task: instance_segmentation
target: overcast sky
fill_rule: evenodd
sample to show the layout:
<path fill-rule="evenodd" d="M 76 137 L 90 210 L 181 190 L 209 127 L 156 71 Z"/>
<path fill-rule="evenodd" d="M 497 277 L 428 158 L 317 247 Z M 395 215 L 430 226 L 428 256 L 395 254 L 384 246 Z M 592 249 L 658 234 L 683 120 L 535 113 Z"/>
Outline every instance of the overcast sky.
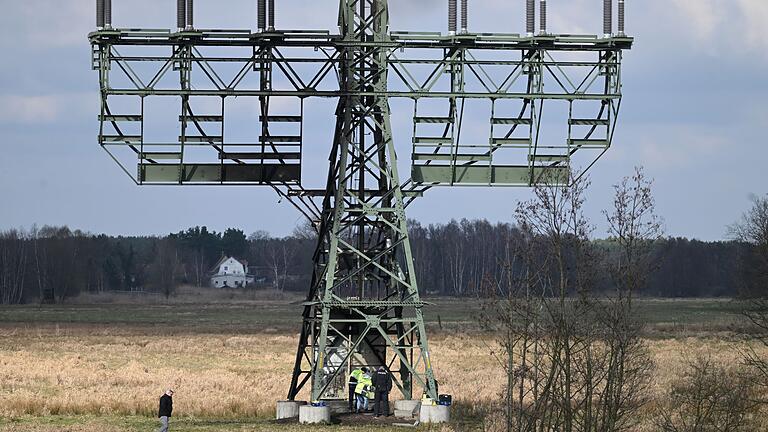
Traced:
<path fill-rule="evenodd" d="M 600 210 L 611 203 L 612 185 L 641 164 L 654 179 L 657 204 L 669 235 L 711 240 L 724 239 L 726 229 L 749 205 L 749 195 L 768 193 L 766 130 L 768 123 L 768 0 L 627 0 L 627 32 L 636 38 L 635 48 L 625 54 L 623 110 L 612 150 L 592 169 L 588 213 L 601 233 Z M 3 52 L 0 73 L 0 229 L 52 224 L 111 234 L 165 234 L 199 224 L 219 230 L 232 226 L 251 232 L 259 229 L 286 236 L 301 220 L 298 213 L 266 187 L 136 187 L 97 145 L 98 82 L 96 72 L 90 70 L 90 48 L 86 36 L 95 27 L 95 0 L 0 0 L 0 48 Z M 409 217 L 428 223 L 469 217 L 509 222 L 516 203 L 531 196 L 527 189 L 444 188 L 432 191 L 409 208 Z M 315 186 L 321 183 L 331 136 L 333 106 L 325 102 L 309 103 L 304 177 Z M 601 0 L 549 0 L 551 33 L 601 33 Z M 335 29 L 337 0 L 276 0 L 278 28 Z M 523 32 L 523 0 L 470 0 L 470 31 Z M 445 31 L 446 0 L 390 0 L 392 30 Z M 174 0 L 112 0 L 116 27 L 170 28 L 175 25 Z M 196 25 L 203 28 L 253 28 L 255 21 L 255 0 L 196 0 Z M 393 102 L 394 128 L 407 129 L 411 106 Z M 401 173 L 407 174 L 408 155 L 400 152 Z"/>

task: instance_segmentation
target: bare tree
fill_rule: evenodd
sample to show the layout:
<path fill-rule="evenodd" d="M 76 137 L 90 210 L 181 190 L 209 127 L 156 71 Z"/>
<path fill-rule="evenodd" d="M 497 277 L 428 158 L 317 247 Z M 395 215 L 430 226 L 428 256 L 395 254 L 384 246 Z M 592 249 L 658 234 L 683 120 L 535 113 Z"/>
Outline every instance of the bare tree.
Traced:
<path fill-rule="evenodd" d="M 156 291 L 161 293 L 167 298 L 176 293 L 177 278 L 180 267 L 180 263 L 178 250 L 174 241 L 170 239 L 158 239 L 155 248 L 155 257 L 149 267 L 149 276 L 151 285 Z"/>
<path fill-rule="evenodd" d="M 667 432 L 734 432 L 755 430 L 752 419 L 758 407 L 755 401 L 757 387 L 752 377 L 739 365 L 727 366 L 715 363 L 710 357 L 700 355 L 687 361 L 687 368 L 672 386 L 669 392 L 668 405 L 658 408 L 655 423 L 660 431 Z"/>
<path fill-rule="evenodd" d="M 728 228 L 729 235 L 734 239 L 744 244 L 740 256 L 740 262 L 744 276 L 744 286 L 742 290 L 743 304 L 742 314 L 754 325 L 755 331 L 750 334 L 750 340 L 756 340 L 762 345 L 768 347 L 768 194 L 764 197 L 752 197 L 753 204 L 751 208 L 743 214 L 741 220 Z M 753 368 L 758 374 L 761 383 L 764 387 L 768 387 L 768 360 L 754 348 L 751 344 L 747 344 L 743 352 L 745 363 Z"/>
<path fill-rule="evenodd" d="M 462 231 L 457 222 L 453 221 L 446 226 L 446 235 L 444 247 L 442 251 L 445 256 L 447 275 L 449 279 L 451 288 L 451 295 L 460 296 L 464 293 L 465 285 L 465 273 L 467 268 L 468 252 L 465 247 Z"/>
<path fill-rule="evenodd" d="M 47 267 L 48 257 L 48 249 L 41 239 L 41 233 L 35 225 L 30 233 L 33 242 L 34 260 L 34 273 L 38 291 L 38 295 L 41 303 L 48 301 L 55 301 L 55 297 L 48 294 L 49 288 L 48 265 Z"/>
<path fill-rule="evenodd" d="M 294 238 L 301 240 L 316 241 L 318 234 L 317 230 L 317 226 L 308 220 L 304 220 L 303 222 L 296 225 L 293 230 L 291 236 Z"/>
<path fill-rule="evenodd" d="M 80 231 L 73 232 L 66 226 L 44 226 L 39 229 L 32 229 L 34 260 L 34 271 L 41 302 L 62 302 L 69 297 L 77 295 L 85 282 L 83 267 L 85 266 L 81 259 L 81 239 L 83 235 Z"/>
<path fill-rule="evenodd" d="M 658 235 L 658 221 L 653 214 L 653 201 L 650 197 L 650 185 L 638 170 L 633 177 L 616 186 L 616 206 L 607 216 L 623 239 L 621 264 L 615 267 L 617 293 L 606 299 L 596 295 L 596 277 L 604 260 L 591 238 L 593 228 L 583 212 L 588 180 L 572 181 L 569 186 L 541 184 L 534 188 L 535 199 L 519 204 L 515 214 L 520 234 L 508 248 L 503 277 L 486 279 L 480 321 L 483 328 L 494 334 L 500 349 L 491 351 L 508 374 L 504 397 L 505 428 L 509 431 L 552 432 L 594 431 L 601 432 L 631 430 L 635 423 L 637 411 L 644 403 L 652 363 L 640 336 L 641 326 L 633 318 L 629 291 L 639 287 L 645 276 L 646 250 L 639 248 Z"/>
<path fill-rule="evenodd" d="M 764 197 L 753 196 L 752 199 L 753 204 L 751 209 L 742 215 L 742 220 L 730 226 L 728 230 L 732 237 L 738 240 L 755 245 L 759 248 L 759 252 L 763 253 L 763 258 L 768 251 L 768 194 Z"/>
<path fill-rule="evenodd" d="M 592 229 L 582 211 L 587 182 L 576 182 L 570 186 L 540 185 L 534 189 L 535 199 L 519 204 L 515 215 L 522 237 L 513 259 L 505 263 L 507 286 L 491 283 L 491 300 L 483 303 L 481 323 L 486 330 L 493 331 L 502 350 L 494 353 L 507 372 L 507 383 L 504 396 L 507 431 L 567 431 L 584 430 L 580 405 L 591 403 L 594 390 L 594 363 L 585 368 L 578 364 L 584 359 L 600 359 L 590 352 L 594 326 L 590 326 L 587 317 L 593 312 L 586 293 L 589 289 L 588 267 L 593 265 L 588 237 Z"/>
<path fill-rule="evenodd" d="M 768 194 L 764 197 L 752 197 L 753 204 L 751 208 L 743 214 L 741 220 L 728 228 L 729 236 L 744 244 L 741 260 L 745 278 L 745 286 L 742 294 L 746 297 L 761 299 L 768 297 Z"/>
<path fill-rule="evenodd" d="M 303 243 L 312 243 L 316 237 L 316 233 L 312 225 L 308 222 L 297 226 L 294 230 L 293 237 L 279 238 L 273 238 L 265 231 L 258 231 L 253 233 L 249 236 L 251 256 L 256 260 L 263 263 L 269 270 L 272 274 L 273 282 L 272 281 L 273 288 L 280 291 L 284 291 L 288 280 L 288 276 L 295 258 L 298 252 L 297 248 Z"/>
<path fill-rule="evenodd" d="M 24 233 L 16 230 L 11 230 L 6 232 L 0 233 L 0 304 L 17 304 L 22 302 L 23 298 L 23 290 L 25 279 L 27 272 L 27 261 L 28 255 L 26 250 L 27 242 Z"/>
<path fill-rule="evenodd" d="M 613 209 L 604 211 L 608 226 L 608 233 L 612 241 L 618 248 L 618 252 L 610 255 L 606 262 L 615 289 L 613 293 L 601 302 L 602 311 L 599 315 L 601 325 L 604 330 L 608 357 L 607 362 L 606 381 L 601 396 L 602 409 L 599 415 L 605 431 L 626 429 L 632 422 L 632 414 L 647 401 L 647 388 L 652 365 L 648 349 L 642 339 L 643 326 L 636 313 L 632 300 L 637 291 L 644 288 L 655 265 L 651 247 L 663 236 L 662 221 L 655 211 L 655 204 L 652 192 L 652 181 L 647 179 L 641 167 L 636 167 L 633 175 L 626 177 L 614 187 L 615 192 Z"/>
<path fill-rule="evenodd" d="M 615 186 L 614 205 L 611 210 L 603 212 L 608 223 L 608 234 L 619 247 L 619 252 L 611 264 L 611 274 L 617 289 L 617 295 L 621 298 L 626 297 L 631 306 L 632 296 L 647 284 L 648 277 L 654 265 L 651 252 L 655 241 L 660 240 L 663 234 L 662 221 L 655 211 L 655 203 L 652 192 L 652 181 L 646 178 L 642 167 L 636 167 L 633 175 L 625 178 Z"/>

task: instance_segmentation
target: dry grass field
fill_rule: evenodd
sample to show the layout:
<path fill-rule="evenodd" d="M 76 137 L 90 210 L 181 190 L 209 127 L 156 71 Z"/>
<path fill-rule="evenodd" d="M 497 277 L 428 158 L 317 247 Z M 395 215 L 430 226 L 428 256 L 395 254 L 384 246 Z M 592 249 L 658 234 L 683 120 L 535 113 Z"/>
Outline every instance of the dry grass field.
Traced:
<path fill-rule="evenodd" d="M 0 308 L 0 431 L 128 431 L 153 430 L 156 401 L 164 388 L 171 386 L 177 391 L 174 398 L 175 430 L 210 431 L 315 430 L 291 425 L 278 425 L 271 421 L 276 400 L 285 397 L 296 344 L 295 325 L 298 307 L 285 300 L 266 300 L 243 303 L 210 305 L 187 303 L 156 305 L 135 304 L 79 305 L 48 307 Z M 454 394 L 456 424 L 436 430 L 476 430 L 480 424 L 469 414 L 474 407 L 493 400 L 499 396 L 502 370 L 489 353 L 491 341 L 471 331 L 457 332 L 459 323 L 471 322 L 471 316 L 459 302 L 439 301 L 430 319 L 430 333 L 434 365 L 443 392 Z M 685 358 L 698 352 L 707 353 L 716 359 L 731 363 L 739 361 L 738 343 L 730 331 L 737 322 L 726 304 L 660 302 L 646 305 L 653 313 L 649 341 L 657 368 L 653 380 L 654 396 L 661 400 L 671 381 L 681 374 Z M 356 427 L 334 426 L 334 430 L 389 430 L 369 425 Z"/>

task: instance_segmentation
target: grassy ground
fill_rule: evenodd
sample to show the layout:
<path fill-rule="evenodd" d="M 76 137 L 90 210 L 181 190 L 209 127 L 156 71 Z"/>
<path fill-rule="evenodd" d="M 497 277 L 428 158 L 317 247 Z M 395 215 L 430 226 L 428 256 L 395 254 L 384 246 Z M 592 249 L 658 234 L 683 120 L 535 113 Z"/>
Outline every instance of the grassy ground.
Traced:
<path fill-rule="evenodd" d="M 293 362 L 301 306 L 291 299 L 204 304 L 173 300 L 164 304 L 90 304 L 0 307 L 0 431 L 148 431 L 156 427 L 155 404 L 163 389 L 172 385 L 176 389 L 174 431 L 303 431 L 316 429 L 272 423 L 275 401 L 285 396 Z M 470 328 L 476 308 L 465 301 L 436 299 L 427 314 L 433 362 L 443 392 L 453 394 L 456 402 L 454 413 L 459 422 L 444 430 L 468 430 L 480 426 L 477 422 L 459 412 L 496 400 L 501 389 L 497 378 L 504 373 L 488 351 L 493 342 Z M 703 351 L 724 362 L 738 362 L 738 343 L 729 331 L 740 326 L 735 303 L 711 300 L 644 300 L 639 307 L 650 323 L 649 344 L 657 369 L 653 379 L 654 395 L 660 397 L 681 372 L 684 358 Z M 351 426 L 346 423 L 329 430 L 401 430 L 374 424 Z"/>
<path fill-rule="evenodd" d="M 156 419 L 140 416 L 104 416 L 80 415 L 78 416 L 48 416 L 44 417 L 30 416 L 19 417 L 14 419 L 0 419 L 0 432 L 61 432 L 65 431 L 78 432 L 142 432 L 155 430 L 159 425 Z M 340 432 L 365 431 L 378 431 L 382 432 L 397 431 L 403 431 L 402 427 L 387 425 L 365 424 L 352 426 L 348 425 L 317 426 L 281 423 L 268 419 L 251 418 L 233 419 L 204 419 L 184 417 L 171 419 L 171 429 L 175 432 L 269 432 L 277 430 L 286 432 L 336 431 Z M 417 430 L 427 431 L 431 430 L 437 432 L 442 431 L 442 427 L 422 427 Z"/>
<path fill-rule="evenodd" d="M 132 332 L 141 327 L 159 328 L 170 330 L 235 333 L 239 332 L 288 331 L 299 328 L 299 320 L 302 308 L 300 299 L 295 296 L 280 300 L 246 300 L 229 303 L 199 303 L 151 298 L 152 302 L 52 305 L 31 305 L 0 307 L 0 327 L 27 328 L 52 325 L 93 324 L 108 326 L 117 330 L 124 327 L 130 327 Z M 740 329 L 744 322 L 738 314 L 739 304 L 728 300 L 700 299 L 661 300 L 648 299 L 637 302 L 639 313 L 647 322 L 652 332 L 670 332 L 674 337 L 685 331 L 729 331 Z M 440 298 L 427 300 L 432 304 L 425 309 L 425 319 L 429 328 L 474 328 L 478 307 L 472 301 Z"/>

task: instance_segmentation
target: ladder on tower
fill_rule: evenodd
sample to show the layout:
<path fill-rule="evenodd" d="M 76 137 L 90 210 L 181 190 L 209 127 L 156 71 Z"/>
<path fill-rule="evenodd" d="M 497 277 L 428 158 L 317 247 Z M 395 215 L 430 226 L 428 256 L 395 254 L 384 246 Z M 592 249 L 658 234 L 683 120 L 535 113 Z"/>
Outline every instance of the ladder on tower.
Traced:
<path fill-rule="evenodd" d="M 414 166 L 441 165 L 446 165 L 455 160 L 463 160 L 464 156 L 458 153 L 454 137 L 456 128 L 456 122 L 455 109 L 447 108 L 447 115 L 437 115 L 433 113 L 427 114 L 419 112 L 419 104 L 417 100 L 414 105 L 412 146 L 412 159 Z"/>
<path fill-rule="evenodd" d="M 603 150 L 610 147 L 612 122 L 610 109 L 606 109 L 604 104 L 596 115 L 588 117 L 574 117 L 572 107 L 569 111 L 567 145 L 570 156 L 581 149 L 592 149 Z"/>

